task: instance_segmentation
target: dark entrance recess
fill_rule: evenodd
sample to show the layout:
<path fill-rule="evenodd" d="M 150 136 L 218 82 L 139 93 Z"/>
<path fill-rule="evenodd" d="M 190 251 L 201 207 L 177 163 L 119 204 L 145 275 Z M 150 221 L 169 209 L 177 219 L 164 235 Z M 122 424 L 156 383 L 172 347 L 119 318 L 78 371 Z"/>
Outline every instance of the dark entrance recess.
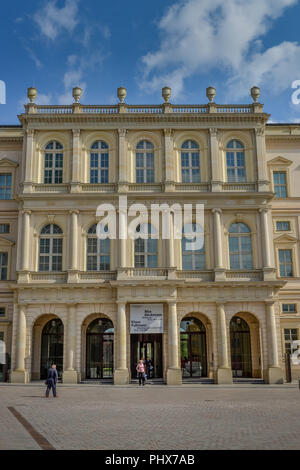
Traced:
<path fill-rule="evenodd" d="M 180 328 L 181 358 L 182 377 L 207 377 L 207 359 L 206 336 L 206 329 L 203 323 L 198 319 L 194 317 L 186 317 L 181 321 Z"/>
<path fill-rule="evenodd" d="M 148 356 L 152 360 L 153 368 L 151 372 L 150 378 L 160 378 L 163 376 L 162 363 L 162 334 L 131 334 L 131 375 L 133 379 L 137 378 L 136 367 L 138 362 L 142 357 L 146 360 Z"/>
<path fill-rule="evenodd" d="M 59 378 L 61 378 L 63 369 L 63 353 L 64 331 L 63 322 L 59 319 L 52 319 L 45 325 L 42 331 L 41 352 L 41 364 L 40 375 L 41 379 L 46 379 L 48 369 L 53 365 L 51 364 L 56 364 L 57 369 Z"/>
<path fill-rule="evenodd" d="M 113 375 L 114 338 L 114 328 L 111 320 L 104 318 L 98 318 L 90 323 L 87 329 L 86 338 L 86 379 L 112 379 Z"/>
<path fill-rule="evenodd" d="M 250 332 L 249 326 L 246 321 L 239 317 L 234 317 L 230 323 L 230 333 L 231 355 L 231 361 L 233 377 L 252 377 L 251 343 Z"/>

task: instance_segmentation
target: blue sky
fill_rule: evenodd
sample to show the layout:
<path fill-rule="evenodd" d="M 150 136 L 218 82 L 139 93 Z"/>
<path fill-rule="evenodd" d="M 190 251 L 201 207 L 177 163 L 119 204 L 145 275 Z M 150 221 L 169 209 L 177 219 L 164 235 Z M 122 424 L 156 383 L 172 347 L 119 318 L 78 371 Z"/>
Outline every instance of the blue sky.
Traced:
<path fill-rule="evenodd" d="M 1 1 L 0 34 L 1 45 L 0 80 L 5 81 L 7 89 L 5 105 L 0 105 L 0 124 L 18 124 L 17 115 L 22 111 L 28 86 L 35 85 L 38 90 L 38 103 L 43 104 L 68 104 L 72 102 L 71 89 L 77 84 L 85 90 L 81 102 L 89 104 L 112 104 L 117 102 L 116 91 L 118 86 L 125 86 L 128 91 L 126 102 L 131 103 L 161 103 L 161 87 L 167 85 L 172 87 L 172 101 L 178 103 L 206 103 L 205 89 L 210 84 L 217 88 L 216 103 L 247 103 L 251 101 L 249 90 L 252 85 L 261 86 L 261 99 L 273 122 L 300 122 L 300 105 L 291 104 L 292 82 L 300 79 L 300 0 L 132 0 L 128 1 L 77 0 Z"/>

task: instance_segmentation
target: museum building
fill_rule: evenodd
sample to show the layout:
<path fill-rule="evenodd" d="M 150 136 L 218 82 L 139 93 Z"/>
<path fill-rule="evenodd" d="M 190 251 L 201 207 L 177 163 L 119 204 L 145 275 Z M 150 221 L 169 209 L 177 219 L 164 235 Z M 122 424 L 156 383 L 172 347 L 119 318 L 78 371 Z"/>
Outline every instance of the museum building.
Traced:
<path fill-rule="evenodd" d="M 0 366 L 0 379 L 20 383 L 44 379 L 51 364 L 56 363 L 61 380 L 66 384 L 98 379 L 125 385 L 136 378 L 136 364 L 141 357 L 152 360 L 151 379 L 163 380 L 171 386 L 186 381 L 209 381 L 220 384 L 252 379 L 264 383 L 283 383 L 287 377 L 287 353 L 296 357 L 300 331 L 300 265 L 299 261 L 300 213 L 300 124 L 268 124 L 269 114 L 264 112 L 257 86 L 251 89 L 252 103 L 245 105 L 224 105 L 214 103 L 215 88 L 207 88 L 208 103 L 199 105 L 177 105 L 170 102 L 171 88 L 162 89 L 163 103 L 158 105 L 130 105 L 125 102 L 126 88 L 118 88 L 119 103 L 115 105 L 85 105 L 80 103 L 81 91 L 77 86 L 73 91 L 74 103 L 70 105 L 39 105 L 35 103 L 37 90 L 30 87 L 24 113 L 18 116 L 21 125 L 0 125 L 0 343 L 6 350 L 6 362 Z M 198 231 L 194 210 L 198 203 L 204 206 L 203 247 L 190 251 L 184 232 L 180 240 L 171 229 L 171 238 L 161 237 L 163 209 L 159 214 L 157 226 L 148 220 L 149 237 L 101 239 L 97 235 L 98 205 L 109 204 L 118 208 L 120 196 L 127 197 L 128 206 L 143 204 L 150 210 L 151 205 L 192 205 L 189 225 Z M 291 366 L 292 380 L 300 376 L 300 366 L 294 361 Z M 175 214 L 170 211 L 170 223 L 173 230 Z M 117 208 L 117 226 L 123 213 Z M 128 212 L 128 224 L 137 216 Z"/>

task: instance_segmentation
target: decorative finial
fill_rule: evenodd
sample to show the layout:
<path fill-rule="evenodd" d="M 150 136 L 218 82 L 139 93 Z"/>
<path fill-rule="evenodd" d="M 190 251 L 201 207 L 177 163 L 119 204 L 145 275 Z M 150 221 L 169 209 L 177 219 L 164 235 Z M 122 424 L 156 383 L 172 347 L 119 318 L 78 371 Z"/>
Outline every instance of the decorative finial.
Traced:
<path fill-rule="evenodd" d="M 82 95 L 82 89 L 79 87 L 74 87 L 72 91 L 72 95 L 74 99 L 75 103 L 79 103 L 80 99 Z"/>
<path fill-rule="evenodd" d="M 167 103 L 168 103 L 171 97 L 171 88 L 167 86 L 166 86 L 162 88 L 162 97 L 164 98 L 164 102 Z"/>
<path fill-rule="evenodd" d="M 34 103 L 37 96 L 37 89 L 34 87 L 29 87 L 31 88 L 28 88 L 27 94 L 28 100 L 29 98 L 30 103 Z"/>
<path fill-rule="evenodd" d="M 257 103 L 260 96 L 260 88 L 256 86 L 253 86 L 250 91 L 251 92 L 251 96 L 255 104 L 256 103 Z"/>
<path fill-rule="evenodd" d="M 206 95 L 209 100 L 210 103 L 213 103 L 214 101 L 214 99 L 216 95 L 216 89 L 212 86 L 208 86 L 210 87 L 206 88 Z"/>
<path fill-rule="evenodd" d="M 126 88 L 121 86 L 117 90 L 117 95 L 119 99 L 120 103 L 124 103 L 124 101 L 127 95 L 127 91 Z"/>

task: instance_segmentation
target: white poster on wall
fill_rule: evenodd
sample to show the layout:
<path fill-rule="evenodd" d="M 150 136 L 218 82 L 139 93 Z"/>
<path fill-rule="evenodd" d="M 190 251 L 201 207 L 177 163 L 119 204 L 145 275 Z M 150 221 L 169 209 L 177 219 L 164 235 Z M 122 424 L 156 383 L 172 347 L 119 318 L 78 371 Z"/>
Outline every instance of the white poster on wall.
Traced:
<path fill-rule="evenodd" d="M 163 333 L 163 304 L 130 304 L 130 333 L 134 334 L 143 333 Z"/>

